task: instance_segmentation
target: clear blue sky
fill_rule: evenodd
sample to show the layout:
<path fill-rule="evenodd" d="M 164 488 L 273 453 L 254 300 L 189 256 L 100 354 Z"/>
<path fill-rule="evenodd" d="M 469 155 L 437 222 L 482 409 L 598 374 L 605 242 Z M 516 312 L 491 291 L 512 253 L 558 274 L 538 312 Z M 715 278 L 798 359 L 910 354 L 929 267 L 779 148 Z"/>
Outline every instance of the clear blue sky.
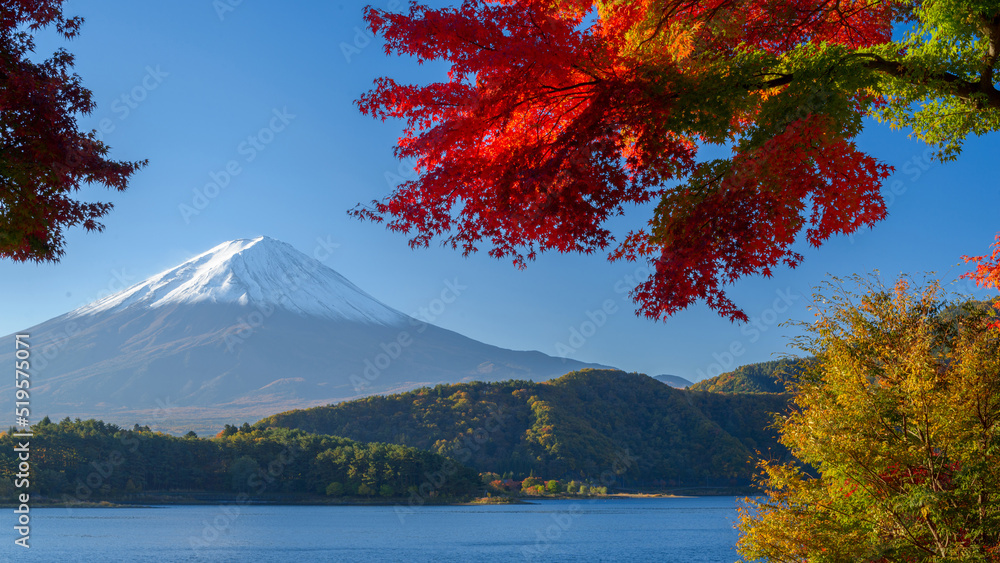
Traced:
<path fill-rule="evenodd" d="M 116 204 L 102 235 L 71 229 L 63 262 L 46 265 L 0 263 L 0 335 L 24 329 L 174 265 L 225 240 L 269 235 L 312 255 L 321 240 L 337 244 L 324 262 L 385 303 L 411 314 L 433 305 L 449 280 L 464 286 L 457 301 L 429 312 L 434 323 L 491 344 L 558 355 L 573 346 L 571 357 L 651 374 L 670 373 L 696 380 L 733 365 L 772 359 L 787 351 L 793 328 L 776 326 L 781 320 L 809 320 L 808 297 L 828 273 L 842 275 L 879 269 L 890 280 L 901 272 L 936 272 L 950 280 L 964 269 L 958 265 L 961 254 L 984 253 L 1000 227 L 1000 201 L 995 174 L 996 136 L 971 140 L 957 163 L 926 163 L 922 145 L 872 123 L 859 146 L 896 167 L 897 195 L 891 196 L 889 219 L 870 231 L 833 240 L 819 250 L 802 248 L 807 260 L 797 270 L 779 269 L 773 278 L 743 280 L 730 293 L 758 325 L 733 325 L 701 305 L 660 324 L 635 317 L 632 304 L 616 289 L 637 266 L 607 262 L 600 257 L 546 254 L 523 271 L 484 255 L 467 258 L 444 248 L 410 251 L 404 237 L 347 217 L 348 208 L 388 194 L 399 166 L 391 154 L 400 124 L 377 122 L 359 114 L 353 102 L 381 74 L 403 81 L 426 81 L 442 76 L 445 67 L 385 56 L 380 43 L 359 34 L 363 2 L 269 2 L 190 0 L 150 3 L 119 0 L 69 0 L 66 12 L 87 18 L 80 37 L 68 43 L 42 37 L 38 53 L 46 54 L 62 43 L 77 56 L 77 71 L 95 95 L 98 110 L 81 120 L 81 127 L 100 129 L 116 160 L 150 159 L 125 194 L 90 188 L 82 196 Z M 589 339 L 570 341 L 571 332 L 610 299 L 615 311 Z M 202 201 L 195 197 L 213 178 L 224 178 L 227 165 L 234 171 L 225 187 Z M 639 224 L 649 218 L 649 208 L 637 210 L 620 225 Z M 199 213 L 182 213 L 183 204 Z"/>

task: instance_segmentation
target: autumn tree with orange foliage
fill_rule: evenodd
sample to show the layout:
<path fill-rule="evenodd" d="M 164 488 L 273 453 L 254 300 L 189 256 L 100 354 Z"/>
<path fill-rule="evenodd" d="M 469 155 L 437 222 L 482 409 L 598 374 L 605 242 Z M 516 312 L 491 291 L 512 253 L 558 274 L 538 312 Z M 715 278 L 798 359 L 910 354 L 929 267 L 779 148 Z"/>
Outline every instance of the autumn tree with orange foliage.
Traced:
<path fill-rule="evenodd" d="M 854 145 L 866 116 L 908 130 L 937 148 L 940 159 L 954 159 L 968 134 L 982 134 L 1000 127 L 1000 95 L 993 75 L 1000 49 L 1000 6 L 990 2 L 862 0 L 511 0 L 499 2 L 465 0 L 458 6 L 435 9 L 413 3 L 406 14 L 368 8 L 364 14 L 371 30 L 385 38 L 387 52 L 449 63 L 448 80 L 422 85 L 401 84 L 386 76 L 357 101 L 362 112 L 378 119 L 402 119 L 406 126 L 395 150 L 397 157 L 416 160 L 419 175 L 382 200 L 355 208 L 352 214 L 409 235 L 411 246 L 425 246 L 437 238 L 467 254 L 485 246 L 493 257 L 510 259 L 520 268 L 542 251 L 606 253 L 610 260 L 649 260 L 654 273 L 631 292 L 642 315 L 660 320 L 701 299 L 731 321 L 748 319 L 724 288 L 745 275 L 770 275 L 778 265 L 796 266 L 803 259 L 791 246 L 803 234 L 811 245 L 875 224 L 887 215 L 879 187 L 892 169 Z M 626 233 L 612 233 L 606 222 L 635 204 L 656 203 L 654 215 Z M 701 158 L 712 147 L 733 151 L 730 157 Z"/>
<path fill-rule="evenodd" d="M 1000 339 L 996 310 L 978 301 L 949 301 L 935 281 L 919 287 L 905 277 L 889 288 L 875 280 L 855 279 L 853 283 L 836 280 L 816 298 L 817 318 L 799 344 L 817 358 L 792 384 L 795 391 L 791 413 L 780 418 L 781 441 L 803 463 L 762 462 L 764 496 L 749 499 L 741 511 L 739 550 L 747 561 L 796 562 L 993 562 L 1000 561 Z"/>
<path fill-rule="evenodd" d="M 966 275 L 966 277 L 973 279 L 981 286 L 1000 290 L 1000 234 L 993 246 L 993 251 L 992 255 L 986 255 L 970 257 L 965 255 L 963 258 L 966 263 L 972 262 L 976 264 L 976 269 L 972 272 Z"/>

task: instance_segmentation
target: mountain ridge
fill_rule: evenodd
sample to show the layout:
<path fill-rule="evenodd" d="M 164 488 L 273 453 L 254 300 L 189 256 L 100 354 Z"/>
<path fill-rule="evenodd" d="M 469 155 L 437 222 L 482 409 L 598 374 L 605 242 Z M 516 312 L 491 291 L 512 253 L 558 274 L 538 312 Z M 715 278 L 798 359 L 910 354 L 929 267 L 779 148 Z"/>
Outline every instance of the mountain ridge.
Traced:
<path fill-rule="evenodd" d="M 111 422 L 141 422 L 165 430 L 212 432 L 235 418 L 254 419 L 281 411 L 442 383 L 515 378 L 542 380 L 593 364 L 549 356 L 536 351 L 513 351 L 486 344 L 406 315 L 381 303 L 332 269 L 275 239 L 260 237 L 226 242 L 112 295 L 29 328 L 32 351 L 32 411 L 40 416 L 98 418 Z M 0 363 L 13 365 L 13 334 L 0 339 Z M 12 392 L 12 383 L 0 388 Z"/>
<path fill-rule="evenodd" d="M 685 378 L 670 374 L 659 374 L 661 375 L 650 376 L 672 387 L 682 389 L 690 387 L 693 383 Z"/>
<path fill-rule="evenodd" d="M 717 376 L 699 381 L 691 385 L 689 389 L 693 391 L 704 391 L 716 393 L 784 393 L 789 392 L 785 382 L 793 381 L 802 370 L 807 369 L 813 358 L 785 358 L 777 360 L 742 365 L 731 371 L 723 373 Z"/>
<path fill-rule="evenodd" d="M 614 479 L 622 486 L 654 486 L 677 485 L 748 486 L 756 471 L 753 461 L 757 456 L 786 458 L 789 452 L 777 442 L 777 433 L 772 427 L 774 413 L 785 411 L 789 396 L 774 394 L 725 395 L 676 389 L 646 375 L 615 370 L 583 369 L 540 383 L 514 380 L 464 383 L 423 388 L 399 394 L 364 398 L 343 403 L 275 414 L 257 421 L 255 427 L 276 427 L 341 436 L 364 442 L 385 442 L 420 448 L 444 455 L 463 454 L 474 469 L 521 477 L 531 474 L 548 478 Z"/>

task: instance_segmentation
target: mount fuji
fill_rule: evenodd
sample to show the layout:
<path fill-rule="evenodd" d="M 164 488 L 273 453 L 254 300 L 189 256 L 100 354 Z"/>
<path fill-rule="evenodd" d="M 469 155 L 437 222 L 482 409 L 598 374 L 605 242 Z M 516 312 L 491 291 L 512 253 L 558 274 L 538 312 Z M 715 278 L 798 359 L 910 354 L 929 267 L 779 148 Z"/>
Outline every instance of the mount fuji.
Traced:
<path fill-rule="evenodd" d="M 31 346 L 31 411 L 33 418 L 94 417 L 122 424 L 142 423 L 164 430 L 217 431 L 222 424 L 255 419 L 286 410 L 329 404 L 366 395 L 397 392 L 435 384 L 477 380 L 531 379 L 539 382 L 584 367 L 607 367 L 549 356 L 537 351 L 514 351 L 492 346 L 411 317 L 378 301 L 333 270 L 280 241 L 261 237 L 227 242 L 126 289 L 25 330 Z M 0 365 L 14 365 L 15 335 L 0 338 Z M 13 398 L 13 382 L 0 390 Z"/>

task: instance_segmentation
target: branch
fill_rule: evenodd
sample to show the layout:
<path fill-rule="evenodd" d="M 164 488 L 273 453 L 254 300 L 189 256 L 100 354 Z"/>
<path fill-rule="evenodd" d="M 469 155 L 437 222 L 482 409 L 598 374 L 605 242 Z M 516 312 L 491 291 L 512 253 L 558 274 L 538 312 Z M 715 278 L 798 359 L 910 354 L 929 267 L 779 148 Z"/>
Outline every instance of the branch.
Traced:
<path fill-rule="evenodd" d="M 863 56 L 873 59 L 864 64 L 866 68 L 887 74 L 907 81 L 915 85 L 928 85 L 934 82 L 943 82 L 953 86 L 953 90 L 941 93 L 954 95 L 980 108 L 986 107 L 1000 109 L 1000 92 L 995 88 L 990 79 L 992 73 L 984 73 L 982 79 L 976 82 L 970 82 L 948 72 L 931 74 L 924 77 L 914 76 L 911 70 L 904 63 L 889 61 L 876 54 L 867 54 Z M 985 103 L 982 98 L 973 97 L 978 94 L 984 94 L 986 98 Z"/>
<path fill-rule="evenodd" d="M 981 79 L 981 83 L 985 83 L 992 86 L 994 70 L 997 60 L 1000 55 L 1000 15 L 995 15 L 991 17 L 984 14 L 981 17 L 981 22 L 980 29 L 988 40 L 987 58 L 985 62 Z"/>
<path fill-rule="evenodd" d="M 913 75 L 913 70 L 901 62 L 889 61 L 879 55 L 867 53 L 860 53 L 849 55 L 844 58 L 861 57 L 871 59 L 863 65 L 867 68 L 905 80 L 914 85 L 929 85 L 935 82 L 944 82 L 954 87 L 941 93 L 956 96 L 972 104 L 978 109 L 991 108 L 1000 110 L 1000 91 L 993 86 L 993 66 L 1000 57 L 1000 45 L 997 45 L 996 52 L 992 51 L 979 81 L 971 82 L 951 73 L 946 72 L 920 76 Z M 749 90 L 763 90 L 787 85 L 794 80 L 795 74 L 767 73 L 778 77 L 755 84 L 743 85 Z M 998 27 L 998 44 L 1000 44 L 1000 26 Z M 985 95 L 985 100 L 975 95 Z"/>
<path fill-rule="evenodd" d="M 766 89 L 773 88 L 789 84 L 793 81 L 795 75 L 791 74 L 769 73 L 770 74 L 778 74 L 778 78 L 768 80 L 757 86 L 759 89 Z"/>

